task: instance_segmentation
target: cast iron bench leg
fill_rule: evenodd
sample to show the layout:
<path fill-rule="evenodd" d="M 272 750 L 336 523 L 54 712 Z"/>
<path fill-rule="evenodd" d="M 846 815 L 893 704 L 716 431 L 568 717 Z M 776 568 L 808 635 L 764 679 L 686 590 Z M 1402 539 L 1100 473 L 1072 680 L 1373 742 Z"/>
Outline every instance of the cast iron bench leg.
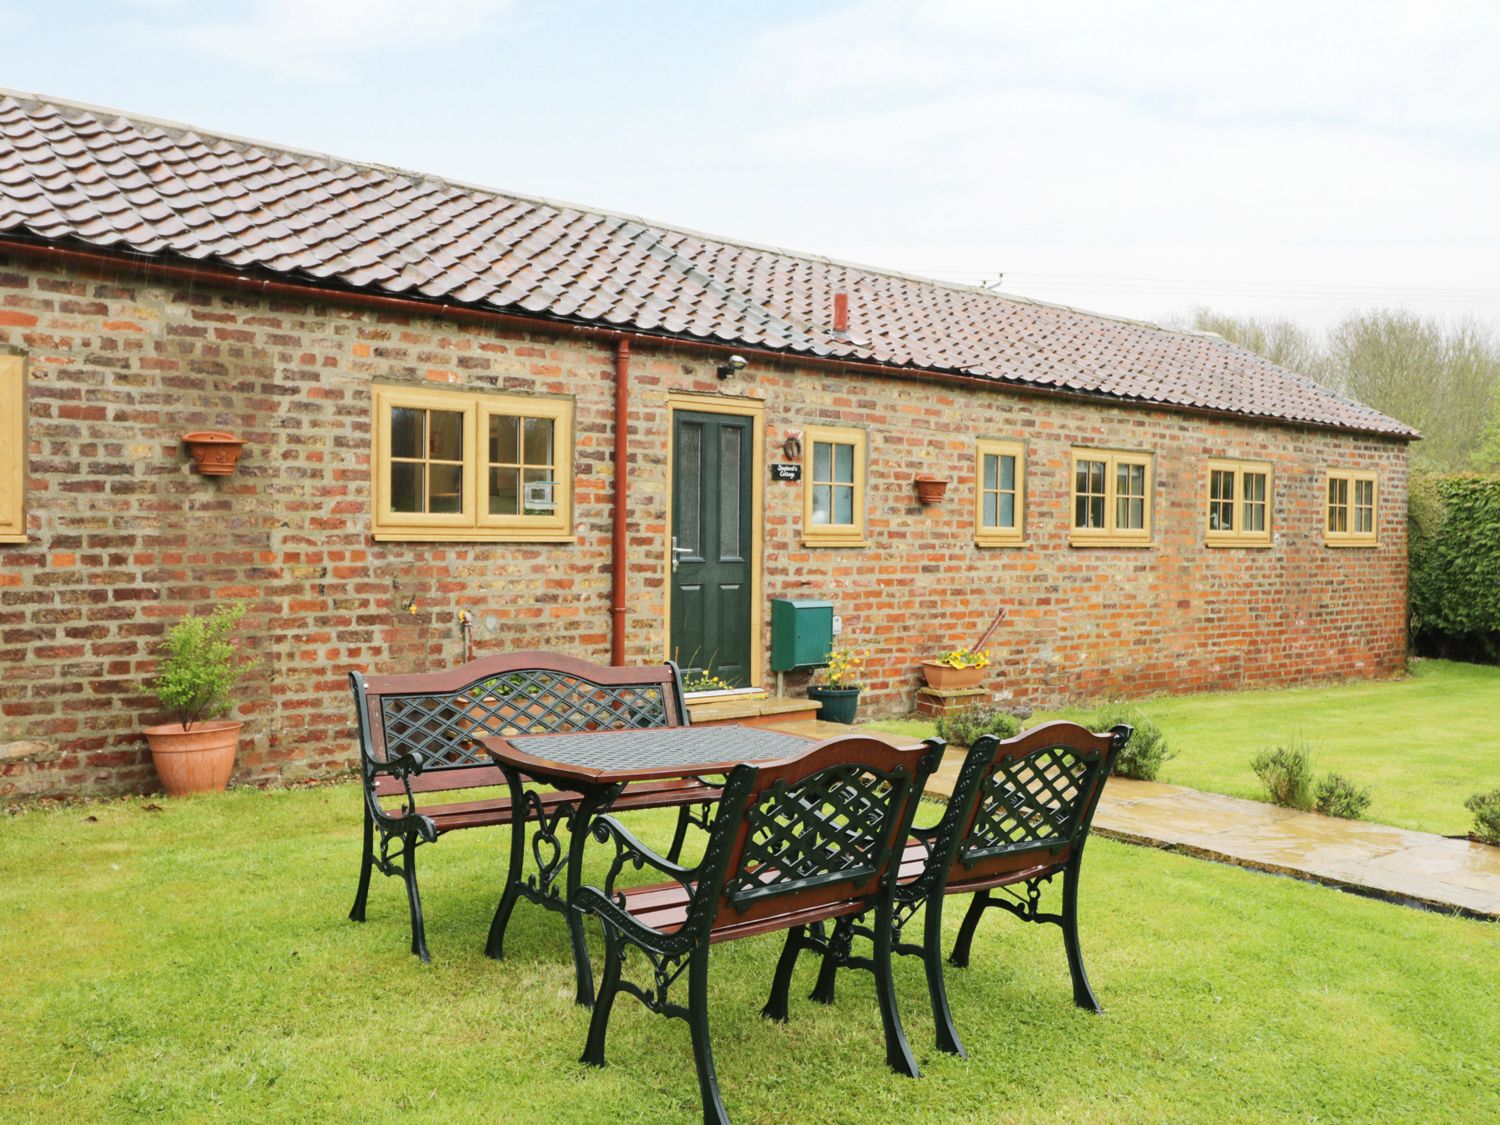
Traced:
<path fill-rule="evenodd" d="M 975 892 L 960 928 L 953 951 L 949 959 L 951 964 L 960 968 L 966 968 L 969 964 L 972 940 L 978 924 L 989 902 L 989 890 Z"/>
<path fill-rule="evenodd" d="M 939 1049 L 962 1058 L 968 1058 L 951 1015 L 945 984 L 941 939 L 943 896 L 934 896 L 926 903 L 924 921 L 924 938 L 922 954 L 936 1030 L 936 1044 Z"/>
<path fill-rule="evenodd" d="M 1079 865 L 1076 858 L 1064 874 L 1063 904 L 1061 924 L 1073 989 L 1074 1001 L 1077 1006 L 1097 1013 L 1103 1010 L 1091 988 L 1083 963 L 1077 925 L 1077 900 Z"/>
<path fill-rule="evenodd" d="M 699 1083 L 705 1125 L 731 1125 L 721 1097 L 712 1054 L 707 1007 L 709 945 L 705 942 L 690 953 L 689 976 L 689 1021 L 695 1062 Z"/>
<path fill-rule="evenodd" d="M 366 906 L 374 858 L 373 847 L 373 820 L 368 807 L 364 809 L 363 848 L 357 894 L 349 915 L 350 920 L 364 923 L 366 916 Z"/>

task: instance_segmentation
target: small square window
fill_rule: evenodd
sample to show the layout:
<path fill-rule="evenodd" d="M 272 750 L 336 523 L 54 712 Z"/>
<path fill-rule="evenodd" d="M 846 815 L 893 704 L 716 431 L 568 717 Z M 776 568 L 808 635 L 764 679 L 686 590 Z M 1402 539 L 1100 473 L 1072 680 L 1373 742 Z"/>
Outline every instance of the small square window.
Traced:
<path fill-rule="evenodd" d="M 1073 490 L 1071 543 L 1076 546 L 1146 546 L 1150 544 L 1152 512 L 1151 490 L 1152 486 L 1151 459 L 1150 454 L 1075 448 L 1073 452 Z"/>
<path fill-rule="evenodd" d="M 979 439 L 976 444 L 976 482 L 975 542 L 980 546 L 1014 546 L 1024 542 L 1024 511 L 1025 447 L 1019 443 Z"/>
<path fill-rule="evenodd" d="M 1272 545 L 1270 510 L 1272 468 L 1268 463 L 1212 460 L 1208 464 L 1208 483 L 1205 541 L 1208 546 L 1233 547 L 1266 547 Z"/>
<path fill-rule="evenodd" d="M 1329 471 L 1326 484 L 1325 545 L 1336 547 L 1369 547 L 1378 545 L 1377 524 L 1377 481 L 1374 473 L 1347 471 Z"/>
<path fill-rule="evenodd" d="M 804 445 L 809 457 L 810 470 L 804 478 L 803 541 L 807 546 L 860 546 L 865 542 L 865 483 L 867 440 L 863 430 L 810 426 L 804 432 Z"/>

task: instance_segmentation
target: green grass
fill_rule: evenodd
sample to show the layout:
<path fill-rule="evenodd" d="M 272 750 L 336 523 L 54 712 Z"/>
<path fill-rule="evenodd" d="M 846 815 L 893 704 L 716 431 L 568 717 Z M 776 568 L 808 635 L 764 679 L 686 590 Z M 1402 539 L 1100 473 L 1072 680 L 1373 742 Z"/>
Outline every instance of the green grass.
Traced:
<path fill-rule="evenodd" d="M 1249 761 L 1261 748 L 1304 742 L 1312 747 L 1315 775 L 1335 771 L 1372 788 L 1372 802 L 1365 819 L 1451 836 L 1468 832 L 1472 818 L 1462 804 L 1472 793 L 1500 787 L 1500 667 L 1416 659 L 1407 678 L 1275 690 L 1159 697 L 1140 704 L 1162 727 L 1176 756 L 1163 767 L 1159 781 L 1237 796 L 1265 799 Z M 900 721 L 875 726 L 923 737 L 933 732 L 930 723 Z M 1032 721 L 1060 717 L 1083 719 L 1087 711 L 1039 714 Z"/>
<path fill-rule="evenodd" d="M 605 1071 L 579 1065 L 587 1015 L 571 1002 L 571 966 L 559 917 L 519 905 L 503 963 L 479 953 L 497 891 L 498 833 L 464 832 L 422 853 L 434 965 L 409 957 L 400 883 L 377 876 L 367 925 L 347 922 L 357 851 L 357 791 L 345 786 L 33 811 L 0 821 L 0 894 L 6 962 L 0 981 L 0 1118 L 36 1121 L 118 1119 L 305 1121 L 696 1122 L 699 1113 L 686 1025 L 653 1016 L 621 996 Z M 737 1122 L 1249 1121 L 1287 1120 L 1475 1121 L 1500 1118 L 1500 1007 L 1492 1002 L 1500 968 L 1500 928 L 1414 911 L 1305 884 L 1097 838 L 1086 861 L 1082 911 L 1086 958 L 1106 1012 L 1101 1018 L 1073 1009 L 1058 931 L 992 916 L 981 929 L 971 970 L 949 974 L 956 1019 L 972 1054 L 967 1063 L 936 1053 L 919 965 L 898 967 L 898 995 L 926 1077 L 904 1080 L 885 1069 L 871 981 L 846 973 L 832 1009 L 806 1002 L 813 965 L 799 965 L 789 1026 L 758 1018 L 780 944 L 766 936 L 714 948 L 712 1018 L 725 1099 Z M 661 845 L 673 820 L 668 813 L 633 817 Z M 950 936 L 962 903 L 947 907 Z"/>

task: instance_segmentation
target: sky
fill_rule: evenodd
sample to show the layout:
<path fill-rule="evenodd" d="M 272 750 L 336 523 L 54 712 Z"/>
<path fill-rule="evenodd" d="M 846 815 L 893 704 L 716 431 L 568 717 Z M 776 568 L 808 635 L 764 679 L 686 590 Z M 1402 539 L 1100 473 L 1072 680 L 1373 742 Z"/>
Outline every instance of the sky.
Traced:
<path fill-rule="evenodd" d="M 1050 2 L 998 0 L 721 0 L 717 3 L 639 0 L 119 0 L 0 0 L 7 48 L 0 86 L 97 104 L 228 133 L 629 214 L 727 237 L 802 250 L 1125 316 L 1162 321 L 1202 304 L 1239 315 L 1284 316 L 1324 329 L 1356 309 L 1383 307 L 1500 324 L 1500 4 L 1463 1 Z"/>

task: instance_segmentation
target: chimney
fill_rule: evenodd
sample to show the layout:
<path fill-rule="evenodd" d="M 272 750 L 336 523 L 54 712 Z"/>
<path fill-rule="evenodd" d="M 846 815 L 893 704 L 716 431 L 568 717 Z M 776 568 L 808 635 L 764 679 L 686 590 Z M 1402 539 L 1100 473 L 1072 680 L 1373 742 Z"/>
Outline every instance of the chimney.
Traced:
<path fill-rule="evenodd" d="M 840 334 L 847 334 L 849 329 L 848 292 L 835 292 L 834 296 L 833 331 Z"/>

